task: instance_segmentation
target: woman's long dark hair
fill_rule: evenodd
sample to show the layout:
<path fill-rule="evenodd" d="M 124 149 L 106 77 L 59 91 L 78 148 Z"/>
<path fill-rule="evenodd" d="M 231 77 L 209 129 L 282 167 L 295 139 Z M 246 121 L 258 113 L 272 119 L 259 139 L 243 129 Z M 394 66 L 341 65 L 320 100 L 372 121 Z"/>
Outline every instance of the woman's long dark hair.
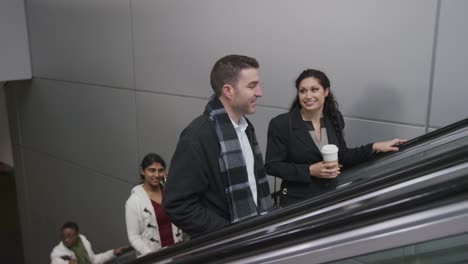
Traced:
<path fill-rule="evenodd" d="M 330 88 L 330 81 L 326 75 L 321 71 L 313 69 L 307 69 L 302 72 L 295 81 L 295 85 L 297 92 L 295 99 L 290 107 L 290 111 L 296 108 L 301 108 L 299 100 L 299 87 L 301 82 L 305 79 L 311 77 L 317 79 L 324 89 L 328 89 L 328 95 L 325 99 L 324 105 L 323 109 L 324 115 L 331 119 L 333 125 L 336 131 L 338 140 L 340 145 L 344 143 L 343 140 L 344 137 L 342 129 L 343 125 L 341 123 L 341 115 L 338 109 L 339 107 L 337 102 Z"/>

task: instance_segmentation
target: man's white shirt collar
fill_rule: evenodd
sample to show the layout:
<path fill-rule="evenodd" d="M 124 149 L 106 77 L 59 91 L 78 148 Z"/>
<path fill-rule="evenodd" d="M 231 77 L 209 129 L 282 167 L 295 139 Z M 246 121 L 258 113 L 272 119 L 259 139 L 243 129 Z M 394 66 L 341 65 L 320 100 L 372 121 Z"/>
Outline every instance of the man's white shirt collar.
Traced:
<path fill-rule="evenodd" d="M 230 119 L 235 129 L 241 128 L 241 132 L 245 132 L 245 131 L 248 126 L 248 124 L 245 118 L 243 117 L 245 116 L 241 116 L 240 121 L 239 119 L 239 124 L 238 124 L 234 121 L 231 119 Z"/>

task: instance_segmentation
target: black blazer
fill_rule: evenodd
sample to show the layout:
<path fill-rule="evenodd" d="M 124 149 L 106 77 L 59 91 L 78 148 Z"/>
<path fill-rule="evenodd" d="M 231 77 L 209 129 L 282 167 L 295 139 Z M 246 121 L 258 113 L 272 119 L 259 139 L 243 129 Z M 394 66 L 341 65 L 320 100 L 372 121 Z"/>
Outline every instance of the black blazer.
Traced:
<path fill-rule="evenodd" d="M 302 119 L 299 108 L 295 108 L 291 112 L 282 114 L 272 119 L 269 124 L 268 133 L 268 138 L 265 162 L 265 166 L 267 174 L 277 177 L 282 178 L 284 186 L 288 189 L 287 194 L 299 198 L 308 198 L 336 186 L 336 179 L 323 179 L 309 175 L 309 166 L 315 163 L 322 161 L 322 156 L 319 149 L 315 144 L 307 128 Z M 348 149 L 343 137 L 341 141 L 338 140 L 336 131 L 333 124 L 328 116 L 324 116 L 324 121 L 327 132 L 329 144 L 334 144 L 338 146 L 339 150 L 339 163 L 343 165 L 343 169 L 368 160 L 372 154 L 372 144 Z M 339 114 L 339 126 L 342 131 L 344 127 L 344 120 L 340 112 Z"/>

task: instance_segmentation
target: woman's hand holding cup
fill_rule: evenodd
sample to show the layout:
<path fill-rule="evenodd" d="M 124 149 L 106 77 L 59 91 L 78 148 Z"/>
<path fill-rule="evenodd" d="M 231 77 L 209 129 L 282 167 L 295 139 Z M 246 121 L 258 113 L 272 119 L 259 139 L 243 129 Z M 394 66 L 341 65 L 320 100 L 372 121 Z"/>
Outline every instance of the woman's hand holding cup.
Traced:
<path fill-rule="evenodd" d="M 310 175 L 321 178 L 333 178 L 337 177 L 340 173 L 340 169 L 338 163 L 338 148 L 334 145 L 326 145 L 322 147 L 321 152 L 323 157 L 323 161 L 313 164 L 309 168 Z"/>

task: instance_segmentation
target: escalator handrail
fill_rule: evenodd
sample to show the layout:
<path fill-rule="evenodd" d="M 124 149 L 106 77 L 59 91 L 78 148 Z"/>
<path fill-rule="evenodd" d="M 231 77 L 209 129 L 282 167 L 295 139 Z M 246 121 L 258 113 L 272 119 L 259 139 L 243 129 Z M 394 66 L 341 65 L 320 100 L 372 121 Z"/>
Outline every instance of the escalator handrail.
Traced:
<path fill-rule="evenodd" d="M 457 202 L 466 201 L 468 198 L 468 171 L 465 170 L 465 177 L 460 179 L 446 182 L 438 186 L 431 186 L 417 192 L 411 192 L 412 199 L 407 198 L 408 193 L 388 198 L 381 196 L 377 204 L 370 202 L 354 208 L 346 212 L 329 217 L 316 220 L 312 219 L 308 222 L 303 221 L 299 227 L 293 225 L 283 230 L 260 237 L 253 236 L 232 242 L 222 244 L 208 250 L 196 252 L 186 255 L 179 259 L 173 257 L 174 263 L 217 263 L 230 261 L 293 246 L 305 242 L 337 234 L 411 214 L 435 208 Z"/>
<path fill-rule="evenodd" d="M 154 257 L 157 258 L 173 255 L 173 254 L 192 250 L 197 247 L 221 241 L 225 238 L 239 233 L 243 233 L 279 222 L 291 217 L 300 215 L 307 211 L 316 210 L 320 206 L 325 206 L 332 201 L 337 201 L 351 198 L 353 191 L 355 196 L 360 194 L 359 189 L 371 190 L 370 185 L 385 181 L 392 182 L 385 178 L 373 179 L 361 186 L 354 186 L 345 190 L 338 190 L 324 195 L 298 204 L 255 219 L 250 220 L 213 233 L 190 241 L 187 241 L 182 244 L 171 247 L 159 252 L 153 253 Z M 439 156 L 429 162 L 429 165 L 434 164 L 441 166 L 446 162 L 453 161 L 455 155 L 462 158 L 468 155 L 467 149 L 462 147 L 457 151 L 452 151 L 450 155 L 445 155 Z M 395 175 L 391 175 L 387 178 L 390 178 L 402 180 L 406 179 L 397 173 Z M 416 167 L 416 163 L 412 165 Z M 328 203 L 324 203 L 324 201 L 328 201 Z"/>
<path fill-rule="evenodd" d="M 417 152 L 419 148 L 423 148 L 433 142 L 452 136 L 460 131 L 465 131 L 468 127 L 468 118 L 464 119 L 444 127 L 433 131 L 410 140 L 404 143 L 399 146 L 399 152 L 394 152 L 378 153 L 374 154 L 370 160 L 347 169 L 340 175 L 340 179 L 344 180 L 347 176 L 351 174 L 356 173 L 364 168 L 369 169 L 383 161 L 387 161 L 393 158 L 404 155 L 408 152 Z"/>
<path fill-rule="evenodd" d="M 219 262 L 221 257 L 232 257 L 236 259 L 242 255 L 255 254 L 282 248 L 318 238 L 332 235 L 382 221 L 425 210 L 468 198 L 468 164 L 466 158 L 462 166 L 463 174 L 452 177 L 447 181 L 430 185 L 426 184 L 419 189 L 413 190 L 418 185 L 412 184 L 412 189 L 403 191 L 399 189 L 393 190 L 370 198 L 366 197 L 367 202 L 360 201 L 357 205 L 349 204 L 342 208 L 335 208 L 333 216 L 325 216 L 302 219 L 299 224 L 291 224 L 282 229 L 277 229 L 269 234 L 260 236 L 252 235 L 215 246 L 206 250 L 173 256 L 174 263 L 208 263 L 212 261 Z M 437 180 L 448 175 L 439 173 Z M 138 263 L 149 263 L 155 259 L 147 259 L 148 262 L 143 261 Z M 428 176 L 422 171 L 421 175 Z"/>

